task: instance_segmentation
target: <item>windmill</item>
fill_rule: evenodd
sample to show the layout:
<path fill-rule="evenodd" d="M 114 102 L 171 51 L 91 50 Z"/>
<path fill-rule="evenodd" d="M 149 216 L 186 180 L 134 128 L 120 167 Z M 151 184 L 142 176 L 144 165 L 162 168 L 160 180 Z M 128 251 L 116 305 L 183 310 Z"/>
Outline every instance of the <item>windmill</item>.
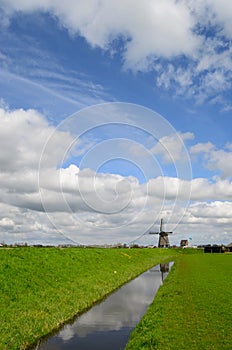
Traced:
<path fill-rule="evenodd" d="M 149 232 L 149 234 L 159 234 L 159 238 L 158 247 L 161 248 L 168 247 L 170 246 L 169 239 L 168 235 L 172 233 L 173 232 L 165 232 L 163 229 L 163 220 L 161 217 L 160 227 L 160 231 L 158 232 Z"/>

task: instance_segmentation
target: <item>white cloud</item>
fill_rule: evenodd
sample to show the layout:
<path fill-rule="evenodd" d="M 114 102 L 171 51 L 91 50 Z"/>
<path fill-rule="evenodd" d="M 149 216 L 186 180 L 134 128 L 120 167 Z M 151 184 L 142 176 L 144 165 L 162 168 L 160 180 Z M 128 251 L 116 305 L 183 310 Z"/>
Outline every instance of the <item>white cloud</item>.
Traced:
<path fill-rule="evenodd" d="M 0 121 L 1 125 L 0 132 L 0 153 L 1 171 L 18 171 L 18 169 L 33 169 L 37 170 L 39 166 L 39 162 L 45 145 L 49 137 L 53 134 L 53 143 L 44 155 L 44 165 L 55 166 L 60 163 L 60 155 L 65 152 L 73 141 L 73 137 L 67 132 L 56 132 L 55 128 L 49 125 L 47 120 L 39 113 L 33 110 L 26 111 L 22 109 L 14 111 L 6 111 L 0 108 Z"/>
<path fill-rule="evenodd" d="M 172 63 L 168 63 L 166 67 L 160 64 L 155 65 L 154 69 L 155 69 L 157 73 L 157 77 L 156 82 L 158 86 L 159 87 L 163 87 L 166 89 L 171 89 L 173 85 L 178 87 L 178 89 L 176 89 L 176 95 L 181 95 L 185 93 L 188 97 L 188 95 L 192 94 L 192 90 L 193 82 L 194 78 L 193 69 L 191 66 L 187 69 L 182 67 L 177 66 L 177 67 L 173 64 Z"/>
<path fill-rule="evenodd" d="M 190 199 L 191 201 L 210 200 L 232 200 L 232 184 L 229 180 L 225 180 L 217 179 L 214 181 L 208 180 L 204 178 L 197 178 L 190 181 L 169 177 L 157 177 L 157 178 L 149 180 L 148 185 L 148 194 L 152 196 L 167 200 L 172 200 L 173 202 L 176 198 L 180 201 L 184 201 Z"/>
<path fill-rule="evenodd" d="M 211 152 L 209 156 L 208 167 L 211 170 L 219 170 L 222 174 L 223 177 L 228 178 L 226 177 L 231 178 L 232 176 L 232 166 L 231 168 L 232 160 L 232 152 L 227 152 L 223 150 L 216 150 L 218 151 Z"/>
<path fill-rule="evenodd" d="M 230 223 L 231 222 L 232 212 L 232 206 L 231 202 L 224 202 L 216 201 L 212 203 L 203 202 L 201 203 L 195 203 L 197 204 L 191 206 L 188 211 L 196 218 L 200 218 L 210 220 L 215 219 L 218 223 L 218 220 L 226 220 L 224 221 L 225 223 L 228 219 Z"/>
<path fill-rule="evenodd" d="M 224 35 L 228 37 L 228 38 L 232 38 L 232 25 L 231 27 L 232 19 L 232 4 L 230 0 L 221 0 L 220 2 L 216 0 L 207 0 L 206 2 L 208 6 L 211 6 L 214 14 L 216 16 L 212 19 L 216 22 L 214 23 L 221 25 L 221 29 Z"/>
<path fill-rule="evenodd" d="M 204 153 L 208 153 L 208 152 L 213 150 L 214 149 L 214 145 L 210 142 L 206 142 L 208 143 L 199 143 L 195 145 L 190 148 L 190 153 L 193 154 Z"/>
<path fill-rule="evenodd" d="M 203 155 L 203 160 L 205 168 L 206 167 L 210 170 L 220 172 L 223 178 L 231 178 L 232 176 L 232 167 L 231 169 L 232 156 L 231 145 L 227 144 L 224 149 L 218 149 L 210 142 L 206 143 L 199 143 L 195 145 L 190 148 L 190 153 L 194 155 L 201 154 Z"/>
<path fill-rule="evenodd" d="M 201 199 L 204 200 L 231 200 L 232 198 L 232 184 L 229 180 L 225 180 L 217 179 L 216 181 L 212 181 L 200 178 L 197 178 L 192 180 L 192 186 L 191 199 L 196 201 Z"/>
<path fill-rule="evenodd" d="M 232 62 L 231 57 L 231 40 L 232 34 L 231 23 L 232 19 L 231 2 L 227 0 L 220 1 L 214 0 L 208 0 L 204 2 L 200 0 L 182 0 L 178 1 L 172 0 L 146 0 L 142 1 L 124 0 L 121 4 L 116 0 L 104 0 L 100 2 L 96 0 L 78 1 L 70 0 L 66 2 L 59 0 L 37 0 L 33 1 L 19 0 L 4 0 L 2 5 L 8 19 L 16 11 L 23 11 L 27 13 L 38 10 L 48 12 L 58 20 L 61 25 L 68 29 L 71 36 L 80 35 L 93 47 L 99 47 L 111 53 L 118 50 L 118 39 L 121 43 L 120 51 L 125 68 L 144 71 L 153 70 L 156 74 L 156 82 L 158 86 L 174 90 L 176 95 L 183 95 L 190 98 L 194 98 L 200 103 L 209 98 L 214 103 L 223 103 L 225 108 L 229 108 L 224 98 L 218 98 L 218 94 L 222 94 L 231 89 Z"/>
<path fill-rule="evenodd" d="M 14 228 L 14 224 L 13 220 L 7 217 L 5 217 L 1 219 L 0 222 L 0 227 L 4 229 L 5 230 Z"/>
<path fill-rule="evenodd" d="M 231 228 L 232 223 L 231 214 L 232 207 L 231 202 L 216 201 L 211 203 L 207 202 L 196 202 L 190 205 L 184 215 L 181 221 L 176 228 L 175 233 L 175 239 L 180 241 L 180 239 L 187 238 L 187 240 L 190 236 L 193 240 L 189 243 L 196 244 L 227 244 L 232 241 Z M 169 238 L 173 238 L 173 236 Z"/>
<path fill-rule="evenodd" d="M 152 146 L 151 152 L 158 155 L 161 155 L 167 163 L 171 163 L 174 162 L 174 163 L 179 160 L 183 160 L 183 157 L 186 157 L 186 151 L 184 143 L 184 141 L 190 140 L 194 138 L 194 137 L 193 133 L 187 132 L 185 133 L 178 133 L 171 135 L 165 136 L 159 139 L 159 141 L 153 148 Z"/>
<path fill-rule="evenodd" d="M 202 81 L 202 87 L 203 91 L 207 91 L 206 90 L 211 94 L 213 94 L 219 90 L 220 91 L 225 91 L 229 89 L 231 85 L 231 82 L 226 75 L 225 73 L 226 72 L 219 69 L 217 69 L 217 70 L 213 72 L 209 72 L 204 78 Z"/>
<path fill-rule="evenodd" d="M 158 222 L 161 217 L 168 217 L 171 231 L 182 218 L 191 226 L 192 232 L 196 232 L 198 222 L 208 233 L 212 228 L 210 221 L 214 211 L 218 210 L 217 225 L 226 225 L 230 222 L 226 210 L 230 213 L 230 202 L 232 198 L 232 184 L 229 180 L 215 179 L 211 181 L 201 178 L 185 180 L 166 176 L 161 176 L 151 179 L 146 183 L 140 185 L 136 178 L 107 173 L 97 173 L 91 169 L 80 169 L 74 164 L 64 167 L 56 168 L 66 151 L 75 140 L 70 133 L 54 129 L 49 125 L 44 116 L 33 110 L 26 111 L 22 110 L 8 111 L 1 110 L 1 129 L 0 148 L 5 151 L 1 153 L 0 190 L 0 239 L 9 242 L 56 243 L 71 240 L 82 243 L 119 242 L 129 242 L 150 229 L 154 222 Z M 182 149 L 178 147 L 179 141 L 192 139 L 193 135 L 190 133 L 178 134 L 179 139 L 173 138 L 165 139 L 166 145 L 172 153 L 176 147 L 179 151 L 171 156 L 179 158 Z M 45 150 L 43 167 L 38 170 L 38 164 L 44 144 L 52 132 L 54 137 L 50 146 Z M 195 152 L 207 151 L 215 152 L 211 144 L 195 146 Z M 85 139 L 83 145 L 79 143 L 78 148 L 81 154 L 86 144 Z M 204 207 L 208 216 L 203 218 Z M 228 153 L 231 145 L 227 144 Z"/>
<path fill-rule="evenodd" d="M 225 147 L 227 150 L 232 151 L 232 143 L 227 143 Z"/>
<path fill-rule="evenodd" d="M 115 38 L 122 37 L 125 41 L 125 54 L 124 58 L 128 66 L 141 68 L 148 63 L 151 55 L 168 57 L 172 57 L 181 54 L 192 54 L 196 49 L 199 44 L 199 39 L 191 30 L 194 24 L 191 14 L 183 3 L 172 0 L 163 0 L 154 2 L 150 0 L 145 0 L 142 2 L 135 2 L 131 0 L 126 0 L 121 4 L 114 0 L 105 0 L 100 2 L 96 0 L 78 1 L 68 1 L 68 4 L 61 1 L 52 0 L 48 1 L 39 0 L 33 1 L 17 1 L 9 0 L 4 4 L 8 11 L 23 11 L 28 12 L 37 10 L 48 11 L 55 15 L 64 26 L 73 34 L 80 34 L 93 46 L 98 46 L 105 49 L 112 43 Z"/>

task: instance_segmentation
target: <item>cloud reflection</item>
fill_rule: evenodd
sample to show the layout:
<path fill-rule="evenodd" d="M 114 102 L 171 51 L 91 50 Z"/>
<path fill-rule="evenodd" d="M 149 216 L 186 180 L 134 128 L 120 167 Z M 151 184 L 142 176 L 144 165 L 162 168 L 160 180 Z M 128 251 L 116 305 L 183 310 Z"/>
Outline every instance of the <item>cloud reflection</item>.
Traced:
<path fill-rule="evenodd" d="M 111 295 L 104 301 L 93 307 L 87 312 L 82 315 L 71 325 L 66 325 L 62 331 L 57 336 L 63 340 L 62 341 L 67 342 L 75 337 L 85 337 L 96 332 L 117 331 L 123 328 L 132 328 L 138 323 L 153 299 L 155 294 L 162 283 L 161 273 L 159 267 L 151 269 L 129 283 L 125 285 L 120 289 Z"/>

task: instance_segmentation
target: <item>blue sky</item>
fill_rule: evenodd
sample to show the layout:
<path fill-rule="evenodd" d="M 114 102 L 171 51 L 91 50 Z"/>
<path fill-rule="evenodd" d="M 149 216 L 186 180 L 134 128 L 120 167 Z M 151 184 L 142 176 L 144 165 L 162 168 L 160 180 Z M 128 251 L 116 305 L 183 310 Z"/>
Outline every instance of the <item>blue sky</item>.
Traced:
<path fill-rule="evenodd" d="M 118 1 L 71 1 L 67 3 L 57 0 L 18 0 L 1 0 L 0 5 L 0 104 L 1 108 L 0 197 L 0 241 L 58 244 L 64 242 L 97 243 L 127 243 L 143 237 L 137 241 L 146 244 L 152 243 L 146 232 L 158 226 L 160 218 L 164 218 L 167 229 L 173 230 L 172 243 L 177 245 L 181 239 L 192 237 L 193 244 L 208 243 L 230 243 L 232 239 L 231 225 L 232 171 L 231 93 L 232 83 L 232 6 L 230 1 L 201 0 L 125 1 L 119 6 Z"/>

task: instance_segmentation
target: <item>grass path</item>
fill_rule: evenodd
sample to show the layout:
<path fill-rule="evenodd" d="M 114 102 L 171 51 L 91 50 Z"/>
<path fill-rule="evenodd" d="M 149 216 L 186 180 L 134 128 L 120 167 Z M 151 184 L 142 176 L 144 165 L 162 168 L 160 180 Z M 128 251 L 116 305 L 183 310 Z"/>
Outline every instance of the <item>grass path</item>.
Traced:
<path fill-rule="evenodd" d="M 150 350 L 154 349 L 163 350 L 213 350 L 232 349 L 232 254 L 213 254 L 187 255 L 183 254 L 177 261 L 166 280 L 164 285 L 161 287 L 147 313 L 132 334 L 131 339 L 125 350 Z"/>
<path fill-rule="evenodd" d="M 54 248 L 28 248 L 0 249 L 0 350 L 24 349 L 29 345 L 50 332 L 75 315 L 83 311 L 123 284 L 149 268 L 163 261 L 171 260 L 175 256 L 181 254 L 177 251 L 157 249 L 112 249 L 68 248 L 64 249 Z"/>

